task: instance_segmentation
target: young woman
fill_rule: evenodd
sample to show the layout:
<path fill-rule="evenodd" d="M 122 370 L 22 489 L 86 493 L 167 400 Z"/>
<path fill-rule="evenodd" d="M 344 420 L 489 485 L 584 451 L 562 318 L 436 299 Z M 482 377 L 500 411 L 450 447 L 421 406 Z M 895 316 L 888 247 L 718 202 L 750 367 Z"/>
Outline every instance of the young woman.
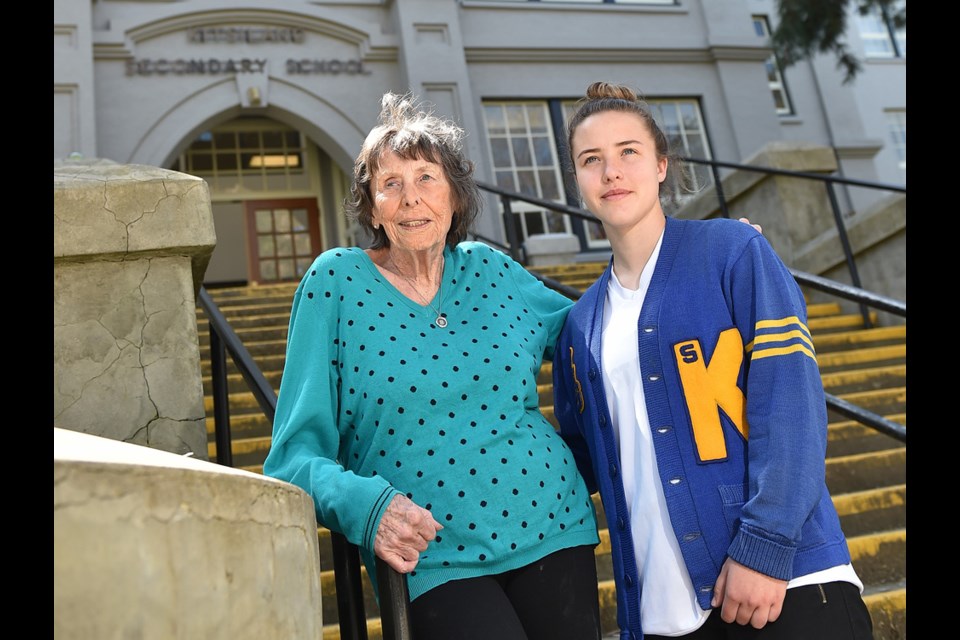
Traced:
<path fill-rule="evenodd" d="M 659 637 L 871 639 L 871 620 L 861 596 L 862 589 L 824 479 L 827 430 L 826 405 L 801 289 L 764 237 L 749 225 L 726 219 L 696 221 L 667 218 L 660 200 L 670 164 L 667 141 L 643 101 L 628 87 L 595 82 L 568 123 L 569 147 L 583 203 L 603 224 L 614 255 L 607 270 L 572 308 L 558 342 L 553 367 L 556 416 L 590 490 L 600 492 L 610 529 L 622 640 Z"/>

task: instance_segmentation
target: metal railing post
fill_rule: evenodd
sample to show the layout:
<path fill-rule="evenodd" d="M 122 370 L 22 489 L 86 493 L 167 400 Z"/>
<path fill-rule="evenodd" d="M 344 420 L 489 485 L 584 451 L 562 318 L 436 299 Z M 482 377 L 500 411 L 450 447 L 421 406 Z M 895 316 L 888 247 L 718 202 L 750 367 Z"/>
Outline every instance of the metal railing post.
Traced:
<path fill-rule="evenodd" d="M 835 191 L 835 185 L 831 182 L 826 182 L 825 185 L 832 209 L 839 238 L 850 275 L 852 285 L 858 288 L 862 288 L 852 248 L 843 219 Z M 859 307 L 864 324 L 864 328 L 871 328 L 872 324 L 867 306 L 860 302 Z"/>
<path fill-rule="evenodd" d="M 512 211 L 509 197 L 505 195 L 501 195 L 501 202 L 503 209 L 503 220 L 511 257 L 521 264 L 525 264 L 525 261 L 521 255 L 520 244 L 521 246 L 520 235 L 517 226 L 517 221 Z"/>
<path fill-rule="evenodd" d="M 711 165 L 711 170 L 713 174 L 715 190 L 719 203 L 721 215 L 725 218 L 730 218 L 729 212 L 722 186 L 722 182 L 718 166 L 714 164 Z"/>
<path fill-rule="evenodd" d="M 368 636 L 364 608 L 364 599 L 361 578 L 359 552 L 357 547 L 348 542 L 342 534 L 330 531 L 333 550 L 334 573 L 336 588 L 338 616 L 340 632 L 340 640 L 367 640 Z"/>
<path fill-rule="evenodd" d="M 218 331 L 212 322 L 208 322 L 209 342 L 211 354 L 211 381 L 214 410 L 216 453 L 217 463 L 233 468 L 232 445 L 232 439 L 230 429 L 229 404 L 229 392 L 226 371 L 226 349 Z"/>
<path fill-rule="evenodd" d="M 377 557 L 376 562 L 377 577 L 379 588 L 379 602 L 384 640 L 413 640 L 410 616 L 410 601 L 407 583 L 407 576 L 394 570 L 381 558 Z"/>

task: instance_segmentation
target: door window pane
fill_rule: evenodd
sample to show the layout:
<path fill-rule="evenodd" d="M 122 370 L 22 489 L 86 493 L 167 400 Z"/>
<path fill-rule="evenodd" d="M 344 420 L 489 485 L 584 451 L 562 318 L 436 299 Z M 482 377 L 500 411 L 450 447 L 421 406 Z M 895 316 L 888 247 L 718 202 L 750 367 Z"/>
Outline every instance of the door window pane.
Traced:
<path fill-rule="evenodd" d="M 289 232 L 291 228 L 290 213 L 288 209 L 277 209 L 273 211 L 274 217 L 274 231 L 279 234 Z"/>
<path fill-rule="evenodd" d="M 255 210 L 255 215 L 256 229 L 258 233 L 271 233 L 273 229 L 272 222 L 272 211 L 268 209 Z"/>

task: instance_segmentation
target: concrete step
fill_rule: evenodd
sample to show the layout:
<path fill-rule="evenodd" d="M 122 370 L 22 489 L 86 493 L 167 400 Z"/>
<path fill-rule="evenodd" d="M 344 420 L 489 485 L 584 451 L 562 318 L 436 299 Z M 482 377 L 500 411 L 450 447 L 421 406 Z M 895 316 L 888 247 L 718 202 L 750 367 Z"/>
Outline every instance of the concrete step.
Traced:
<path fill-rule="evenodd" d="M 864 598 L 871 616 L 873 626 L 874 640 L 906 640 L 906 583 L 882 591 L 864 592 Z"/>
<path fill-rule="evenodd" d="M 235 304 L 249 304 L 249 302 L 264 299 L 270 299 L 285 298 L 291 301 L 298 283 L 277 283 L 266 285 L 256 285 L 232 287 L 222 287 L 208 288 L 207 292 L 212 300 L 221 308 Z"/>
<path fill-rule="evenodd" d="M 275 352 L 254 354 L 250 353 L 261 372 L 265 374 L 270 373 L 281 374 L 285 361 L 285 352 Z M 235 361 L 227 354 L 227 371 L 228 377 L 234 376 L 239 380 L 243 380 Z M 201 363 L 201 374 L 206 380 L 211 374 L 211 365 L 209 359 L 204 359 Z"/>
<path fill-rule="evenodd" d="M 824 390 L 833 395 L 840 395 L 872 390 L 874 391 L 895 388 L 905 388 L 906 382 L 906 364 L 893 364 L 889 365 L 851 369 L 821 374 Z"/>
<path fill-rule="evenodd" d="M 850 550 L 852 563 L 865 586 L 870 585 L 875 589 L 882 588 L 886 585 L 898 585 L 906 582 L 906 528 L 895 530 L 848 537 L 848 546 Z"/>
<path fill-rule="evenodd" d="M 232 396 L 236 395 L 239 396 L 246 393 L 250 393 L 250 387 L 240 373 L 236 372 L 231 360 L 228 355 L 227 362 L 227 382 L 228 394 Z M 261 370 L 261 373 L 268 384 L 275 390 L 279 390 L 282 376 L 282 370 L 278 370 L 274 368 L 273 370 Z M 209 397 L 212 393 L 212 379 L 210 373 L 202 374 L 202 380 L 204 395 Z M 209 364 L 206 364 L 204 368 L 209 369 Z"/>
<path fill-rule="evenodd" d="M 281 341 L 286 342 L 288 328 L 286 324 L 269 327 L 237 328 L 237 326 L 231 325 L 234 332 L 244 344 L 269 341 Z M 201 356 L 204 358 L 208 357 L 209 349 L 209 341 L 208 324 L 206 320 L 198 321 L 198 342 L 201 349 Z"/>
<path fill-rule="evenodd" d="M 836 457 L 827 459 L 825 474 L 827 485 L 831 495 L 839 495 L 864 491 L 880 487 L 887 487 L 906 483 L 906 446 L 898 448 Z"/>
<path fill-rule="evenodd" d="M 231 300 L 224 304 L 221 304 L 215 300 L 220 311 L 227 320 L 249 316 L 259 316 L 279 313 L 290 314 L 290 307 L 293 303 L 293 296 L 283 296 L 263 297 Z M 203 307 L 198 307 L 197 317 L 204 313 Z"/>
<path fill-rule="evenodd" d="M 853 420 L 838 421 L 828 425 L 828 434 L 827 457 L 829 458 L 890 449 L 902 447 L 903 443 L 899 440 Z M 906 425 L 906 413 L 897 413 L 883 416 L 887 419 L 899 424 Z"/>
<path fill-rule="evenodd" d="M 286 328 L 289 322 L 290 303 L 278 304 L 257 314 L 250 314 L 224 315 L 233 329 L 239 333 L 239 329 L 272 328 Z M 198 322 L 198 333 L 207 333 L 209 326 L 207 322 Z"/>
<path fill-rule="evenodd" d="M 255 358 L 259 356 L 271 356 L 285 354 L 286 346 L 286 341 L 285 337 L 283 339 L 251 340 L 244 342 L 244 346 L 249 353 Z M 205 367 L 205 372 L 209 372 L 209 347 L 208 334 L 204 334 L 201 344 L 202 367 Z M 228 364 L 232 365 L 233 361 L 228 353 L 227 358 Z M 282 330 L 285 336 L 286 329 L 285 326 Z"/>
<path fill-rule="evenodd" d="M 868 367 L 906 363 L 906 344 L 901 343 L 872 347 L 859 347 L 854 349 L 828 352 L 818 352 L 817 359 L 820 371 L 825 374 Z M 814 344 L 819 350 L 819 344 Z"/>
<path fill-rule="evenodd" d="M 887 389 L 878 389 L 837 394 L 833 394 L 850 403 L 879 415 L 885 415 L 906 412 L 906 385 Z M 848 416 L 828 409 L 828 423 L 848 420 Z"/>
<path fill-rule="evenodd" d="M 895 326 L 877 327 L 866 329 L 861 328 L 847 331 L 824 332 L 813 336 L 814 342 L 818 355 L 868 347 L 873 347 L 889 345 L 905 345 L 906 335 L 906 325 L 896 325 Z"/>
<path fill-rule="evenodd" d="M 875 488 L 833 496 L 833 502 L 840 518 L 842 530 L 848 538 L 865 536 L 878 532 L 896 530 L 906 526 L 906 484 L 887 487 Z"/>
<path fill-rule="evenodd" d="M 830 315 L 822 317 L 808 317 L 807 325 L 812 334 L 837 331 L 846 331 L 858 329 L 862 329 L 864 324 L 862 316 L 858 314 L 844 314 L 840 315 Z M 878 315 L 874 312 L 869 314 L 871 323 L 875 323 Z"/>

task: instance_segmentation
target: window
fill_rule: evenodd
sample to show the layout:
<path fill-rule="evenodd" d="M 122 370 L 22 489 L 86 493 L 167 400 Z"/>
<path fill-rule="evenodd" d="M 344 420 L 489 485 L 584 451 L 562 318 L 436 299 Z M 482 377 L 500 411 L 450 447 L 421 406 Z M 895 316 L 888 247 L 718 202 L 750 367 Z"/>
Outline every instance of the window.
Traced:
<path fill-rule="evenodd" d="M 547 102 L 497 102 L 484 104 L 483 111 L 489 151 L 498 187 L 540 199 L 563 202 L 561 170 L 551 125 Z M 511 205 L 514 213 L 518 213 L 523 240 L 533 234 L 570 232 L 570 220 L 568 216 L 515 200 Z"/>
<path fill-rule="evenodd" d="M 771 55 L 765 62 L 768 83 L 772 94 L 777 115 L 790 115 L 794 113 L 784 80 L 781 66 L 775 55 Z M 754 30 L 757 35 L 769 41 L 770 35 L 770 30 L 768 18 L 762 15 L 754 15 L 752 19 Z"/>
<path fill-rule="evenodd" d="M 205 178 L 213 191 L 250 192 L 283 191 L 308 188 L 308 177 L 304 171 L 305 143 L 300 133 L 296 130 L 276 122 L 260 119 L 239 119 L 200 134 L 171 168 L 178 171 Z"/>
<path fill-rule="evenodd" d="M 891 144 L 897 156 L 899 168 L 906 169 L 906 114 L 905 110 L 888 110 L 886 113 Z"/>
<path fill-rule="evenodd" d="M 875 8 L 865 15 L 856 12 L 856 16 L 859 33 L 864 49 L 864 55 L 868 58 L 906 58 L 906 27 L 898 27 L 894 24 L 893 15 L 900 11 L 905 11 L 906 5 L 906 0 L 900 0 L 895 3 L 890 11 L 885 11 Z"/>
<path fill-rule="evenodd" d="M 581 203 L 573 196 L 572 176 L 565 175 L 560 152 L 566 145 L 565 134 L 566 122 L 575 109 L 576 101 L 541 100 L 537 101 L 485 101 L 482 106 L 489 152 L 498 187 L 537 198 L 579 207 Z M 681 156 L 702 159 L 712 159 L 698 101 L 689 99 L 667 100 L 647 99 L 653 114 L 667 136 L 673 153 Z M 563 232 L 582 233 L 589 248 L 602 248 L 610 246 L 599 223 L 583 223 L 566 215 L 519 201 L 511 201 L 511 210 L 518 215 L 523 241 L 532 234 Z M 695 193 L 712 184 L 712 174 L 707 166 L 692 163 L 687 167 Z M 676 199 L 664 203 L 665 210 L 671 211 L 692 195 L 675 189 Z"/>

